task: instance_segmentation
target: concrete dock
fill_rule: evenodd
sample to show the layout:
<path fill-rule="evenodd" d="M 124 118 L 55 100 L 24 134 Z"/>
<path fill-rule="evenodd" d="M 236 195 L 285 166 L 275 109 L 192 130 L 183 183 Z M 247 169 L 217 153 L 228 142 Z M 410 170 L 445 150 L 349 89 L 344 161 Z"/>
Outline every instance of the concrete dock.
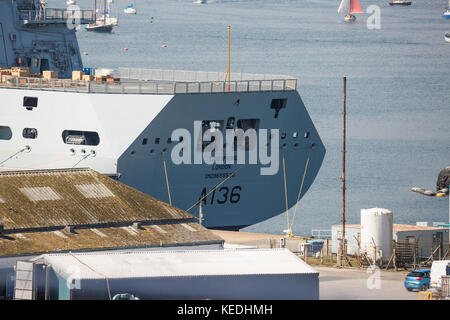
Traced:
<path fill-rule="evenodd" d="M 342 269 L 318 266 L 313 266 L 319 273 L 319 280 L 320 300 L 418 300 L 418 292 L 410 292 L 405 289 L 403 282 L 408 271 L 380 271 L 378 274 L 364 269 Z"/>
<path fill-rule="evenodd" d="M 405 289 L 403 283 L 405 276 L 409 271 L 391 271 L 379 270 L 375 272 L 371 272 L 365 269 L 347 268 L 343 269 L 318 265 L 311 266 L 319 272 L 319 291 L 321 300 L 417 300 L 418 296 L 418 292 L 410 292 Z M 227 246 L 232 247 L 233 245 L 266 246 L 271 242 L 279 243 L 279 240 L 287 237 L 284 235 L 266 234 L 261 233 L 241 232 L 214 230 L 210 230 L 216 235 L 224 239 Z M 306 238 L 298 237 L 286 239 L 301 241 Z"/>

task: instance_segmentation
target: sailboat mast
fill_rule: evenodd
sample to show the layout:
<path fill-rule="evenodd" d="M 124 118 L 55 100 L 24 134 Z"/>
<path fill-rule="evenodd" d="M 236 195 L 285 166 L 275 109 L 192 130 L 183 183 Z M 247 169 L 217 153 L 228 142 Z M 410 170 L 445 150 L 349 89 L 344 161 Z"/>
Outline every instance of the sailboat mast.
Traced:
<path fill-rule="evenodd" d="M 97 0 L 95 0 L 94 3 L 94 16 L 96 22 L 97 20 Z"/>
<path fill-rule="evenodd" d="M 106 0 L 104 0 L 104 4 L 103 19 L 103 23 L 105 26 L 106 22 Z"/>

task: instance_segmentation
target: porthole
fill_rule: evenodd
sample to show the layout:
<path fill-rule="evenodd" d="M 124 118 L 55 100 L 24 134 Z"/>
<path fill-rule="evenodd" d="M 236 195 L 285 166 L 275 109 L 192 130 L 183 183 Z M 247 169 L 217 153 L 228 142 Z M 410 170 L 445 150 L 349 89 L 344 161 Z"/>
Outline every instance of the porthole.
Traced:
<path fill-rule="evenodd" d="M 6 126 L 0 126 L 0 140 L 10 140 L 12 137 L 12 132 L 10 127 Z"/>
<path fill-rule="evenodd" d="M 64 130 L 62 134 L 62 138 L 64 143 L 66 144 L 77 145 L 94 145 L 94 146 L 99 144 L 100 140 L 99 136 L 97 132 L 86 131 L 74 130 Z"/>
<path fill-rule="evenodd" d="M 37 129 L 35 128 L 24 128 L 23 131 L 23 137 L 27 139 L 36 139 L 38 134 Z"/>

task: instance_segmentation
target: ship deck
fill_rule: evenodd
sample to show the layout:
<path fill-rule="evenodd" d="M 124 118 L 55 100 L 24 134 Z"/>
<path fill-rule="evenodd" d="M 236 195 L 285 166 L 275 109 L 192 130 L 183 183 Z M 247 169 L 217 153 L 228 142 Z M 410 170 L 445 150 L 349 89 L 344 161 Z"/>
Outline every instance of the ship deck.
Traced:
<path fill-rule="evenodd" d="M 187 94 L 216 93 L 255 92 L 280 91 L 296 91 L 297 79 L 289 76 L 232 73 L 228 81 L 225 73 L 214 72 L 171 70 L 119 68 L 117 81 L 108 81 L 60 79 L 50 79 L 31 77 L 7 77 L 0 80 L 0 88 L 4 88 L 53 91 L 88 93 L 117 94 L 141 94 L 164 95 Z"/>

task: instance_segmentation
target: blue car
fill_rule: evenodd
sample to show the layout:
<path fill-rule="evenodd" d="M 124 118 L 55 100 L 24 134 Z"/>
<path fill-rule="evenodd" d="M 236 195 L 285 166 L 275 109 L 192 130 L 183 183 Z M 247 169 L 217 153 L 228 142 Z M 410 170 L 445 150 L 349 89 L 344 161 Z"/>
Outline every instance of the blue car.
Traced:
<path fill-rule="evenodd" d="M 430 286 L 430 269 L 422 269 L 420 270 L 415 270 L 407 274 L 407 275 L 404 282 L 405 288 L 409 291 L 413 291 L 411 290 L 416 289 L 420 291 L 424 291 L 428 289 Z"/>

